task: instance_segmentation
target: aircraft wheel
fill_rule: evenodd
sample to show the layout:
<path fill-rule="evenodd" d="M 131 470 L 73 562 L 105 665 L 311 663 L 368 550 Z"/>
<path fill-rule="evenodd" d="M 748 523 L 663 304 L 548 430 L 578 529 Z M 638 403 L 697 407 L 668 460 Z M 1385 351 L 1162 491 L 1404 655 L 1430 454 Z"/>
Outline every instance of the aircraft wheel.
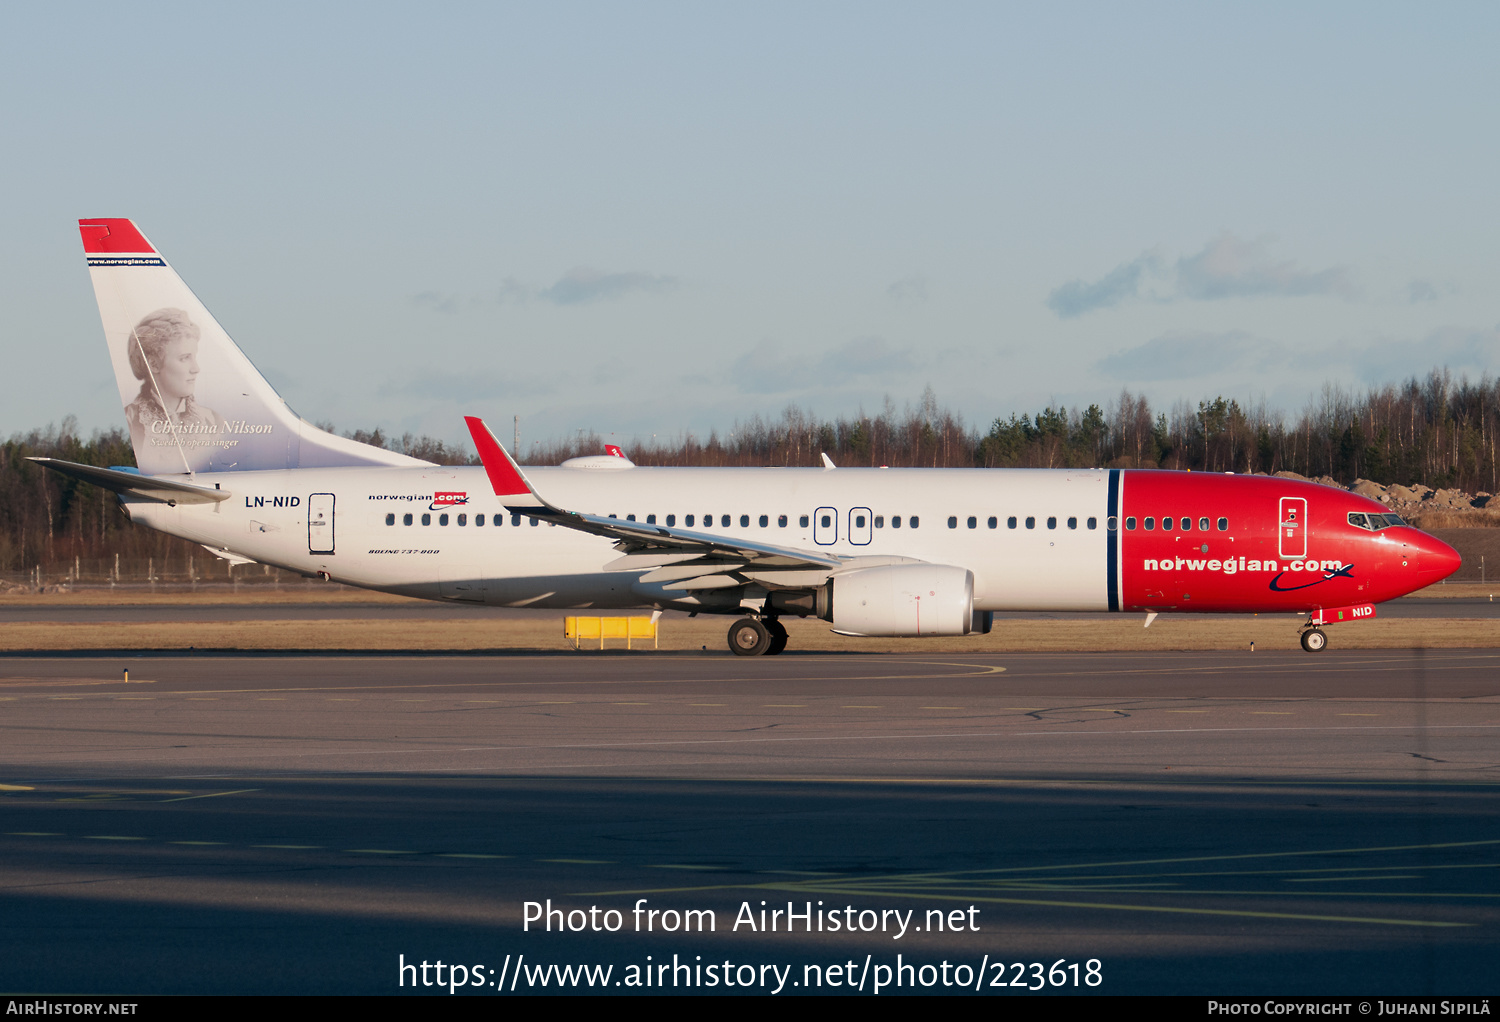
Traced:
<path fill-rule="evenodd" d="M 789 637 L 784 625 L 774 619 L 769 619 L 764 623 L 770 636 L 770 641 L 765 655 L 776 655 L 781 653 L 785 650 Z"/>
<path fill-rule="evenodd" d="M 746 618 L 736 621 L 730 628 L 728 634 L 728 644 L 734 654 L 742 656 L 757 656 L 766 653 L 772 643 L 771 634 L 762 623 L 752 618 Z"/>
<path fill-rule="evenodd" d="M 1303 632 L 1301 636 L 1301 644 L 1303 649 L 1308 652 L 1318 652 L 1324 650 L 1327 644 L 1327 635 L 1319 629 L 1314 628 Z"/>

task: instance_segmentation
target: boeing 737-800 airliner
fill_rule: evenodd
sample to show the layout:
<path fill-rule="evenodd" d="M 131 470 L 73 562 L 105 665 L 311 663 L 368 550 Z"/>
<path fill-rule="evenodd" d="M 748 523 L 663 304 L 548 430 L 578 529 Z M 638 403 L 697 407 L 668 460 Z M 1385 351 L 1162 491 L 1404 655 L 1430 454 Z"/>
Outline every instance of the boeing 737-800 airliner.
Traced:
<path fill-rule="evenodd" d="M 614 453 L 522 470 L 477 417 L 467 420 L 484 467 L 443 467 L 332 435 L 295 416 L 131 220 L 80 220 L 84 246 L 137 461 L 136 469 L 107 469 L 41 458 L 46 467 L 116 491 L 131 520 L 200 544 L 229 561 L 263 563 L 356 586 L 431 599 L 538 608 L 650 608 L 733 615 L 728 644 L 737 655 L 779 654 L 787 644 L 782 615 L 817 616 L 841 633 L 864 636 L 936 636 L 990 631 L 994 611 L 1283 612 L 1303 615 L 1302 646 L 1311 652 L 1325 647 L 1324 623 L 1374 617 L 1376 604 L 1434 583 L 1459 568 L 1457 552 L 1363 497 L 1315 484 L 1278 478 L 1146 470 L 729 469 L 637 467 Z"/>

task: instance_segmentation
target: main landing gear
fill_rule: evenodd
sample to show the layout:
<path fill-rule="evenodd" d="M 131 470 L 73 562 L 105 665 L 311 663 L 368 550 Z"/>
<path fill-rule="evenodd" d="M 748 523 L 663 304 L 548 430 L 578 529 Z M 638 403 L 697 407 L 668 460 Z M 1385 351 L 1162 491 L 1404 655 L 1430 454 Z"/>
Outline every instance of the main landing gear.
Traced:
<path fill-rule="evenodd" d="M 1301 647 L 1308 652 L 1319 652 L 1325 649 L 1327 644 L 1327 635 L 1320 629 L 1313 627 L 1303 631 L 1301 635 Z"/>
<path fill-rule="evenodd" d="M 730 627 L 728 633 L 729 648 L 734 654 L 742 656 L 777 655 L 785 650 L 789 636 L 784 626 L 774 617 L 758 619 L 748 617 L 736 621 Z"/>

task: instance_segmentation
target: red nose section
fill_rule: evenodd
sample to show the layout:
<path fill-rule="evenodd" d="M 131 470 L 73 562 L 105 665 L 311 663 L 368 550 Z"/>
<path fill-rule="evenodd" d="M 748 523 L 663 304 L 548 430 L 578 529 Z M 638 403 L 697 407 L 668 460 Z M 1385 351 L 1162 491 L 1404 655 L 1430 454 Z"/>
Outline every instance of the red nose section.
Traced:
<path fill-rule="evenodd" d="M 1424 584 L 1433 584 L 1454 574 L 1462 565 L 1462 558 L 1455 549 L 1437 538 L 1422 532 L 1416 532 L 1415 538 L 1407 541 L 1417 548 L 1416 566 Z"/>

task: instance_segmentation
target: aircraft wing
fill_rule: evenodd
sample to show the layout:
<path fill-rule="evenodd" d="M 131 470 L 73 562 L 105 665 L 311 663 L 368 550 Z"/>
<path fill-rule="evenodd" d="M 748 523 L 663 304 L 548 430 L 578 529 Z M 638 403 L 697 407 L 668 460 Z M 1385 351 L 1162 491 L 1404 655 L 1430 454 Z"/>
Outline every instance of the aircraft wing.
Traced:
<path fill-rule="evenodd" d="M 105 468 L 44 457 L 29 457 L 28 460 L 59 473 L 126 496 L 174 505 L 216 503 L 230 498 L 230 491 L 146 475 L 136 472 Z"/>
<path fill-rule="evenodd" d="M 612 570 L 629 570 L 668 565 L 681 566 L 684 573 L 691 562 L 701 567 L 834 570 L 845 562 L 832 555 L 736 538 L 575 512 L 556 507 L 540 496 L 482 420 L 469 415 L 465 420 L 495 492 L 511 513 L 526 515 L 579 531 L 615 539 L 617 549 L 626 555 L 608 566 Z"/>

